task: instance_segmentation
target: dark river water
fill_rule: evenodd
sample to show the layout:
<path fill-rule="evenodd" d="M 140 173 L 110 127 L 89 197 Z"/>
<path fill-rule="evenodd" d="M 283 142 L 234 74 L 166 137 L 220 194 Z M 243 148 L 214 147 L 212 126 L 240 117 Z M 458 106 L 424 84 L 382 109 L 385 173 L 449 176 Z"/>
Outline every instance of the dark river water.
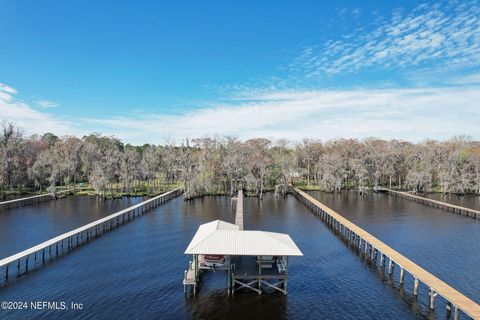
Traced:
<path fill-rule="evenodd" d="M 207 197 L 186 202 L 177 198 L 118 228 L 46 266 L 0 288 L 0 301 L 64 301 L 84 304 L 82 310 L 34 310 L 0 311 L 0 319 L 276 319 L 411 319 L 434 318 L 426 306 L 428 298 L 422 291 L 418 302 L 413 301 L 409 290 L 402 290 L 379 270 L 367 264 L 328 229 L 308 210 L 292 196 L 276 200 L 272 194 L 267 194 L 263 201 L 253 198 L 246 198 L 244 208 L 245 228 L 289 233 L 305 256 L 291 258 L 289 269 L 289 294 L 285 296 L 279 293 L 257 295 L 248 292 L 227 296 L 225 272 L 208 273 L 203 276 L 202 285 L 196 297 L 184 296 L 182 278 L 190 257 L 185 256 L 183 252 L 200 224 L 216 219 L 234 222 L 234 209 L 229 197 Z M 473 298 L 478 298 L 479 232 L 480 225 L 473 220 L 446 213 L 399 198 L 377 195 L 362 199 L 350 194 L 338 197 L 316 194 L 323 200 L 385 241 L 420 264 L 458 288 L 469 292 Z M 42 234 L 43 227 L 31 222 L 28 228 L 19 223 L 11 223 L 0 214 L 1 234 L 0 245 L 8 244 L 14 238 L 21 244 L 29 233 Z M 42 224 L 51 234 L 53 229 L 70 229 L 73 223 L 67 218 L 61 218 L 61 210 L 53 217 L 53 211 L 45 214 Z M 70 219 L 79 219 L 75 213 L 81 211 L 86 220 L 98 219 L 99 213 L 85 204 L 80 209 L 77 197 L 69 197 L 61 201 L 70 202 Z M 3 229 L 11 229 L 9 238 L 3 237 Z M 405 286 L 412 286 L 407 277 Z M 94 202 L 89 205 L 95 207 L 100 205 Z M 439 312 L 445 308 L 439 305 Z"/>
<path fill-rule="evenodd" d="M 95 197 L 87 196 L 67 196 L 67 197 L 38 204 L 4 210 L 0 210 L 0 259 L 11 255 L 29 248 L 37 244 L 115 212 L 142 201 L 141 197 L 130 198 L 124 197 L 120 199 L 104 200 Z"/>

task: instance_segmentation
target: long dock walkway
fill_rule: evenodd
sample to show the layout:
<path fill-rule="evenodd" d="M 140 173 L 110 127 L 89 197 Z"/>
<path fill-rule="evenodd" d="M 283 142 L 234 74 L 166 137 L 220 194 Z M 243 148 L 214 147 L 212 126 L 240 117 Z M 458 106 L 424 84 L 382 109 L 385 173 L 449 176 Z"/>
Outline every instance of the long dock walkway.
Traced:
<path fill-rule="evenodd" d="M 58 191 L 50 193 L 21 198 L 7 201 L 0 202 L 0 209 L 9 209 L 23 206 L 35 204 L 51 200 L 56 199 L 58 195 L 63 195 L 68 194 L 73 192 L 73 190 L 61 190 L 63 191 Z"/>
<path fill-rule="evenodd" d="M 68 232 L 46 241 L 28 249 L 8 257 L 0 260 L 0 270 L 4 270 L 4 279 L 6 282 L 13 272 L 17 276 L 26 272 L 30 269 L 36 268 L 44 265 L 46 260 L 52 259 L 70 251 L 74 248 L 95 238 L 100 236 L 116 227 L 124 224 L 152 209 L 179 195 L 184 191 L 180 187 L 173 190 L 159 195 L 110 215 Z M 0 285 L 2 279 L 0 276 Z"/>
<path fill-rule="evenodd" d="M 440 201 L 419 196 L 410 193 L 388 189 L 385 188 L 384 190 L 390 194 L 410 200 L 414 201 L 431 206 L 431 207 L 438 208 L 458 214 L 470 217 L 474 219 L 480 219 L 480 211 L 469 208 L 459 206 Z"/>
<path fill-rule="evenodd" d="M 243 190 L 239 190 L 238 192 L 236 208 L 235 223 L 238 227 L 239 225 L 240 230 L 244 230 L 244 226 L 243 209 Z"/>
<path fill-rule="evenodd" d="M 306 193 L 296 188 L 292 188 L 292 193 L 338 234 L 361 251 L 376 265 L 377 259 L 379 255 L 381 266 L 385 266 L 387 259 L 389 260 L 388 267 L 389 276 L 393 274 L 395 265 L 400 268 L 400 284 L 403 285 L 405 272 L 409 273 L 414 279 L 414 285 L 413 292 L 414 296 L 418 296 L 418 290 L 419 282 L 423 283 L 430 288 L 429 299 L 429 305 L 430 309 L 434 310 L 434 300 L 437 294 L 443 297 L 447 302 L 447 311 L 449 314 L 453 311 L 454 319 L 458 319 L 460 310 L 473 319 L 480 319 L 480 305 L 470 299 L 455 289 L 416 264 L 364 230 L 359 227 Z"/>

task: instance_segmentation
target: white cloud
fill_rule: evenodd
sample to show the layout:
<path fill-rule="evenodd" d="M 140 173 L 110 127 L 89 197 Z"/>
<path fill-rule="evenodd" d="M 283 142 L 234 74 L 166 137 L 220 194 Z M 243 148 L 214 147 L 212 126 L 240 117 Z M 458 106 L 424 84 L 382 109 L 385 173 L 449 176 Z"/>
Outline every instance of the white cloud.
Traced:
<path fill-rule="evenodd" d="M 16 97 L 15 89 L 0 85 L 0 119 L 14 122 L 28 134 L 52 132 L 58 135 L 75 134 L 79 136 L 95 131 L 108 135 L 115 135 L 124 141 L 136 144 L 151 143 L 164 143 L 166 139 L 173 138 L 178 142 L 185 138 L 193 138 L 208 135 L 232 135 L 244 139 L 256 137 L 264 137 L 272 139 L 285 138 L 298 141 L 306 137 L 325 139 L 340 137 L 353 137 L 360 138 L 372 136 L 417 141 L 426 138 L 443 139 L 460 134 L 470 135 L 475 139 L 480 139 L 480 110 L 476 102 L 480 100 L 480 87 L 425 88 L 421 89 L 390 89 L 324 90 L 250 90 L 236 95 L 224 103 L 210 103 L 208 107 L 182 112 L 166 114 L 139 112 L 101 119 L 97 118 L 77 119 L 63 118 L 43 110 L 36 110 Z"/>
<path fill-rule="evenodd" d="M 36 104 L 43 108 L 54 108 L 59 106 L 59 104 L 53 101 L 44 99 L 41 99 L 36 101 Z"/>
<path fill-rule="evenodd" d="M 5 84 L 1 83 L 0 84 L 0 92 L 3 92 L 7 94 L 12 94 L 12 95 L 17 93 L 17 91 L 13 88 Z"/>
<path fill-rule="evenodd" d="M 403 15 L 401 11 L 396 11 L 390 20 L 383 20 L 369 32 L 364 32 L 343 38 L 347 40 L 329 41 L 323 46 L 307 46 L 291 66 L 291 71 L 298 72 L 311 77 L 348 72 L 354 72 L 364 69 L 374 67 L 385 69 L 413 69 L 418 72 L 420 68 L 434 68 L 438 67 L 461 68 L 480 66 L 480 7 L 477 1 L 458 3 L 425 4 L 417 6 L 410 14 Z"/>
<path fill-rule="evenodd" d="M 460 76 L 456 76 L 449 79 L 448 79 L 450 83 L 454 84 L 463 85 L 476 85 L 480 84 L 480 72 L 476 73 L 473 73 Z"/>
<path fill-rule="evenodd" d="M 4 84 L 0 84 L 0 120 L 14 123 L 27 134 L 42 134 L 48 132 L 52 132 L 59 135 L 71 134 L 75 133 L 70 122 L 48 113 L 38 111 L 34 109 L 26 103 L 16 98 L 16 90 Z"/>
<path fill-rule="evenodd" d="M 299 140 L 305 137 L 314 137 L 324 139 L 339 137 L 354 137 L 359 138 L 373 136 L 388 138 L 397 138 L 417 141 L 426 138 L 443 139 L 459 134 L 471 135 L 474 139 L 480 139 L 480 110 L 476 103 L 480 98 L 480 88 L 429 88 L 421 89 L 348 90 L 338 91 L 287 91 L 255 92 L 250 95 L 244 93 L 245 101 L 228 103 L 174 115 L 146 114 L 116 117 L 105 119 L 88 119 L 84 121 L 102 128 L 101 132 L 116 135 L 126 141 L 134 143 L 162 143 L 166 137 L 173 137 L 178 141 L 187 137 L 191 138 L 208 135 L 233 135 L 243 139 L 255 137 L 265 137 L 273 139 L 284 138 Z"/>

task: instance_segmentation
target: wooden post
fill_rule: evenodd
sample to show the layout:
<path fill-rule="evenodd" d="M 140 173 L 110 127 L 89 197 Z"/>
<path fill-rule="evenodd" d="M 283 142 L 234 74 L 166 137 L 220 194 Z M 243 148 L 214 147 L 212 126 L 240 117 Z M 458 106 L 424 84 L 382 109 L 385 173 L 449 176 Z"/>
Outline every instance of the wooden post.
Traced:
<path fill-rule="evenodd" d="M 434 310 L 434 301 L 436 294 L 435 292 L 431 287 L 429 293 L 430 297 L 430 301 L 429 308 L 432 310 Z"/>
<path fill-rule="evenodd" d="M 390 258 L 389 263 L 389 268 L 388 273 L 391 275 L 393 272 L 394 267 L 394 263 Z"/>
<path fill-rule="evenodd" d="M 414 296 L 417 296 L 418 294 L 419 281 L 416 277 L 414 280 L 414 288 L 413 292 Z"/>
<path fill-rule="evenodd" d="M 187 278 L 187 270 L 185 270 L 184 273 L 184 280 L 188 279 Z M 184 281 L 184 293 L 186 293 L 186 290 L 187 286 Z"/>
<path fill-rule="evenodd" d="M 403 285 L 404 281 L 404 269 L 405 268 L 401 267 L 400 272 L 400 285 Z"/>

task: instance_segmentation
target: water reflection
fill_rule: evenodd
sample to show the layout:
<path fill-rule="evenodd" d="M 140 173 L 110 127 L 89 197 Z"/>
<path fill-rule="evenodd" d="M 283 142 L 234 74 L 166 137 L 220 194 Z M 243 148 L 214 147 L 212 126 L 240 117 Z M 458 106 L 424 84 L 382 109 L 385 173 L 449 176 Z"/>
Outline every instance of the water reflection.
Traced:
<path fill-rule="evenodd" d="M 205 287 L 210 287 L 211 283 L 207 282 L 204 288 L 196 297 L 185 299 L 185 307 L 189 315 L 195 319 L 280 319 L 278 320 L 287 319 L 287 305 L 288 297 L 280 293 L 273 293 L 259 295 L 251 292 L 243 292 L 237 293 L 232 297 L 227 296 L 226 290 L 217 289 L 213 290 Z"/>

